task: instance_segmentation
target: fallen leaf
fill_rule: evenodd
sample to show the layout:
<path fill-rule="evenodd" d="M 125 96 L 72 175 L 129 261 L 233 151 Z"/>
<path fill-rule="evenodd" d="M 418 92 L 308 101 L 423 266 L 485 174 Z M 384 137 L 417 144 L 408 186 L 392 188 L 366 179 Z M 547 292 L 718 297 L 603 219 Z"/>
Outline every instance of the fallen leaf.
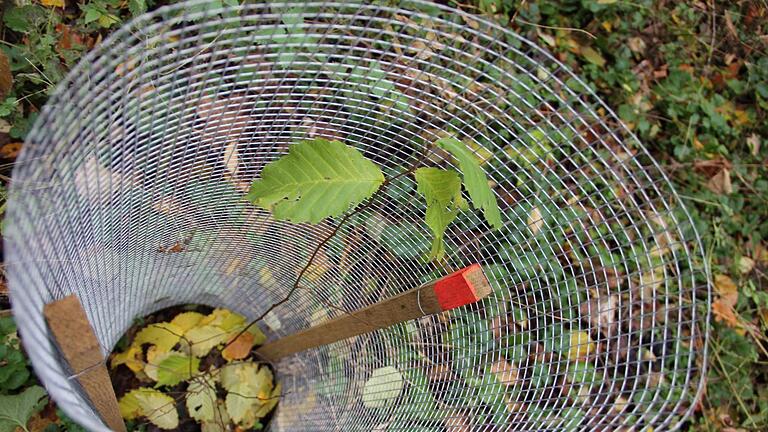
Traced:
<path fill-rule="evenodd" d="M 139 346 L 149 343 L 157 346 L 158 352 L 168 352 L 178 343 L 184 331 L 177 326 L 170 323 L 157 323 L 149 325 L 137 333 L 133 343 Z"/>
<path fill-rule="evenodd" d="M 221 385 L 225 390 L 230 391 L 239 383 L 247 380 L 249 376 L 256 376 L 259 371 L 259 367 L 256 363 L 248 361 L 250 362 L 243 362 L 230 364 L 226 364 L 221 368 L 219 373 Z"/>
<path fill-rule="evenodd" d="M 184 351 L 189 349 L 194 356 L 198 357 L 202 357 L 208 354 L 209 351 L 218 345 L 225 342 L 229 336 L 230 332 L 225 331 L 219 327 L 212 325 L 204 325 L 206 326 L 196 327 L 191 329 L 184 335 L 186 340 L 191 344 L 191 347 L 184 347 Z"/>
<path fill-rule="evenodd" d="M 126 365 L 132 372 L 138 372 L 144 368 L 144 363 L 142 359 L 143 354 L 140 345 L 132 344 L 127 350 L 122 353 L 112 355 L 111 366 L 113 369 L 120 365 Z"/>
<path fill-rule="evenodd" d="M 589 333 L 582 331 L 574 331 L 570 333 L 569 340 L 569 348 L 567 356 L 570 361 L 574 361 L 585 358 L 595 351 L 595 344 L 591 339 Z"/>
<path fill-rule="evenodd" d="M 152 423 L 159 428 L 168 430 L 177 428 L 179 424 L 179 420 L 178 413 L 175 406 L 175 401 L 172 397 L 154 389 L 140 388 L 135 396 L 141 409 L 141 415 L 145 416 Z M 136 392 L 136 389 L 130 393 Z"/>
<path fill-rule="evenodd" d="M 240 162 L 237 149 L 237 140 L 232 140 L 226 145 L 223 157 L 226 168 L 228 173 L 226 177 L 236 188 L 242 192 L 247 193 L 250 188 L 250 184 L 242 179 L 242 173 L 240 169 Z"/>
<path fill-rule="evenodd" d="M 0 149 L 0 156 L 7 159 L 16 159 L 22 147 L 23 143 L 19 142 L 13 142 L 3 145 Z"/>
<path fill-rule="evenodd" d="M 65 0 L 40 0 L 40 3 L 45 6 L 50 7 L 59 7 L 63 8 L 66 7 Z"/>
<path fill-rule="evenodd" d="M 373 371 L 371 375 L 364 385 L 362 399 L 363 405 L 367 408 L 383 408 L 393 403 L 394 400 L 399 397 L 403 386 L 403 378 L 399 370 L 391 366 L 386 366 Z"/>
<path fill-rule="evenodd" d="M 198 324 L 204 317 L 204 315 L 197 312 L 186 312 L 176 315 L 170 322 L 170 324 L 177 326 L 184 334 L 189 330 L 198 325 Z"/>
<path fill-rule="evenodd" d="M 760 136 L 756 134 L 752 134 L 745 140 L 750 150 L 750 152 L 753 156 L 757 156 L 760 152 L 761 144 L 761 140 Z"/>
<path fill-rule="evenodd" d="M 731 194 L 733 191 L 730 172 L 729 168 L 724 168 L 716 174 L 707 182 L 706 187 L 716 194 L 723 195 Z"/>
<path fill-rule="evenodd" d="M 538 207 L 533 207 L 528 217 L 527 221 L 527 225 L 531 232 L 534 236 L 540 231 L 544 223 L 541 213 Z"/>
<path fill-rule="evenodd" d="M 507 361 L 507 360 L 503 358 L 493 363 L 490 367 L 490 371 L 497 377 L 498 381 L 508 386 L 514 384 L 518 379 L 518 372 L 517 368 Z"/>
<path fill-rule="evenodd" d="M 742 328 L 743 326 L 734 308 L 738 300 L 738 289 L 736 285 L 730 277 L 726 275 L 719 274 L 715 276 L 714 284 L 719 297 L 711 304 L 712 311 L 715 316 L 716 321 L 721 322 L 725 322 L 729 327 L 736 328 Z"/>
<path fill-rule="evenodd" d="M 10 63 L 4 51 L 0 49 L 0 100 L 4 100 L 8 95 L 12 89 L 13 85 L 13 78 L 10 67 Z"/>
<path fill-rule="evenodd" d="M 234 341 L 230 340 L 227 346 L 222 352 L 222 356 L 226 361 L 230 361 L 243 359 L 248 356 L 254 344 L 254 335 L 248 332 L 246 332 L 239 335 Z"/>
<path fill-rule="evenodd" d="M 746 256 L 742 256 L 739 260 L 739 270 L 741 274 L 747 274 L 751 272 L 754 268 L 755 264 L 755 261 L 751 258 Z"/>
<path fill-rule="evenodd" d="M 171 352 L 168 356 L 158 363 L 157 369 L 157 386 L 173 386 L 183 381 L 189 380 L 198 372 L 200 361 L 198 358 L 188 356 L 178 352 Z"/>
<path fill-rule="evenodd" d="M 604 58 L 597 51 L 590 47 L 581 47 L 581 53 L 584 58 L 591 63 L 595 64 L 599 67 L 603 67 L 606 62 Z"/>
<path fill-rule="evenodd" d="M 281 395 L 281 391 L 282 387 L 280 382 L 274 388 L 271 393 L 267 401 L 261 401 L 265 403 L 256 411 L 255 416 L 259 418 L 266 416 L 277 404 Z"/>
<path fill-rule="evenodd" d="M 186 392 L 186 404 L 189 415 L 199 422 L 210 422 L 215 420 L 217 403 L 217 399 L 215 383 L 209 376 L 202 376 L 190 382 Z"/>

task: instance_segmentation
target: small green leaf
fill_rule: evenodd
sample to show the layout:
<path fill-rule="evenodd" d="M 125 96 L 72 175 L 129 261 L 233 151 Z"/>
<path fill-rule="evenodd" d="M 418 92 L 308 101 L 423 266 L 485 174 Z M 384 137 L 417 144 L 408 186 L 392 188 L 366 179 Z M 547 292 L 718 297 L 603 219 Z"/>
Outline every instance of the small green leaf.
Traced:
<path fill-rule="evenodd" d="M 427 205 L 425 221 L 433 233 L 433 241 L 429 259 L 439 259 L 444 255 L 445 249 L 443 240 L 445 231 L 458 214 L 458 209 L 466 206 L 465 200 L 461 197 L 461 182 L 458 175 L 455 171 L 442 170 L 437 168 L 428 167 L 416 169 L 414 176 L 417 182 L 417 191 L 425 198 Z"/>
<path fill-rule="evenodd" d="M 157 386 L 161 386 L 165 385 L 172 386 L 189 379 L 198 372 L 198 368 L 200 362 L 199 358 L 177 354 L 173 353 L 159 363 L 157 373 Z"/>
<path fill-rule="evenodd" d="M 375 193 L 384 181 L 384 177 L 379 167 L 367 159 L 356 149 L 340 142 L 317 139 L 292 145 L 288 154 L 264 167 L 261 178 L 253 182 L 247 199 L 259 206 L 271 210 L 275 218 L 300 223 L 304 222 L 317 223 L 325 218 L 338 216 L 365 200 Z"/>
<path fill-rule="evenodd" d="M 26 389 L 21 393 L 16 395 L 0 395 L 0 431 L 12 431 L 19 427 L 27 431 L 27 423 L 32 415 L 39 410 L 40 410 L 47 400 L 45 390 L 39 386 L 33 386 Z"/>
<path fill-rule="evenodd" d="M 374 370 L 364 387 L 362 400 L 363 404 L 366 408 L 381 408 L 385 407 L 399 397 L 403 387 L 403 378 L 399 370 L 391 366 L 387 366 Z"/>
<path fill-rule="evenodd" d="M 464 143 L 454 138 L 443 138 L 436 141 L 436 145 L 450 153 L 458 161 L 461 172 L 462 170 L 464 186 L 470 196 L 473 206 L 477 209 L 482 209 L 485 218 L 492 227 L 497 229 L 502 226 L 501 216 L 499 207 L 495 197 L 488 183 L 488 179 L 475 156 Z"/>

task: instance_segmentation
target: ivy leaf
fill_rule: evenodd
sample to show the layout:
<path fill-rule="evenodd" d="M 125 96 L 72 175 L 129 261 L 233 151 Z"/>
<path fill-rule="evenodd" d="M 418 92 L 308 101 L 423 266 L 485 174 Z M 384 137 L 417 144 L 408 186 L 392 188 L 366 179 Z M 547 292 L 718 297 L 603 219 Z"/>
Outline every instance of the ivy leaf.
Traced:
<path fill-rule="evenodd" d="M 298 143 L 291 146 L 288 154 L 264 167 L 261 178 L 253 182 L 247 199 L 260 207 L 271 210 L 274 218 L 299 223 L 305 222 L 318 223 L 324 218 L 338 216 L 370 197 L 384 183 L 384 177 L 379 167 L 367 159 L 356 149 L 340 142 L 317 139 Z"/>
<path fill-rule="evenodd" d="M 469 194 L 474 208 L 478 209 L 482 209 L 485 219 L 493 228 L 497 229 L 502 226 L 501 216 L 499 207 L 493 192 L 488 184 L 488 179 L 483 170 L 480 166 L 477 159 L 464 143 L 454 138 L 443 138 L 436 141 L 436 145 L 450 153 L 458 161 L 460 169 L 463 175 L 464 186 Z"/>
<path fill-rule="evenodd" d="M 182 381 L 189 380 L 198 370 L 200 361 L 199 358 L 184 355 L 177 353 L 173 353 L 158 363 L 157 378 L 157 386 L 162 386 L 164 385 L 173 386 Z"/>
<path fill-rule="evenodd" d="M 205 376 L 194 380 L 188 385 L 186 396 L 186 405 L 190 416 L 199 422 L 209 422 L 214 421 L 216 412 L 215 413 L 217 398 L 214 380 L 209 377 Z"/>
<path fill-rule="evenodd" d="M 443 238 L 446 229 L 458 214 L 458 209 L 466 206 L 466 202 L 461 196 L 461 182 L 458 175 L 455 171 L 442 170 L 437 168 L 426 167 L 417 169 L 414 174 L 417 184 L 417 191 L 425 198 L 427 205 L 425 221 L 433 233 L 433 241 L 429 259 L 439 259 L 444 255 L 445 251 Z"/>
<path fill-rule="evenodd" d="M 0 430 L 5 431 L 12 431 L 19 427 L 26 431 L 28 422 L 30 418 L 35 412 L 39 411 L 47 400 L 45 390 L 39 386 L 33 386 L 26 389 L 21 393 L 16 395 L 0 395 Z"/>

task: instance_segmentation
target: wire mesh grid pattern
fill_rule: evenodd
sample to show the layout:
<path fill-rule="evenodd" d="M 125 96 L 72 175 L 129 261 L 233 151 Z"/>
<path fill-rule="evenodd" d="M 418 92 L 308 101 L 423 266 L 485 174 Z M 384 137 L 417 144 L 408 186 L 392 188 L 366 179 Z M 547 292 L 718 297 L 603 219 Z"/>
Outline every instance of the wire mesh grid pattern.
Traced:
<path fill-rule="evenodd" d="M 533 43 L 475 16 L 417 0 L 397 7 L 340 2 L 267 3 L 212 10 L 199 1 L 168 6 L 134 20 L 87 56 L 60 87 L 30 133 L 14 175 L 8 221 L 7 256 L 14 311 L 35 370 L 62 408 L 90 430 L 106 429 L 72 381 L 51 344 L 41 311 L 44 304 L 75 292 L 82 301 L 106 354 L 135 318 L 173 304 L 198 303 L 227 307 L 253 318 L 286 295 L 311 252 L 337 225 L 333 219 L 314 226 L 281 223 L 243 200 L 243 194 L 264 165 L 284 154 L 290 144 L 311 137 L 338 139 L 357 148 L 392 176 L 427 153 L 428 144 L 447 134 L 459 137 L 477 151 L 502 207 L 504 228 L 493 231 L 473 213 L 461 216 L 446 236 L 448 259 L 439 265 L 423 260 L 429 235 L 412 179 L 403 177 L 332 237 L 296 295 L 259 324 L 274 338 L 389 297 L 476 261 L 483 265 L 495 292 L 480 303 L 299 354 L 276 365 L 284 391 L 270 430 L 418 431 L 425 430 L 655 430 L 679 428 L 701 386 L 707 316 L 699 308 L 709 302 L 709 287 L 698 238 L 687 214 L 655 162 L 583 83 Z M 372 371 L 386 366 L 397 368 L 405 383 L 396 400 L 371 409 L 360 403 L 364 385 Z M 434 150 L 428 157 L 431 165 L 454 166 L 448 155 Z"/>

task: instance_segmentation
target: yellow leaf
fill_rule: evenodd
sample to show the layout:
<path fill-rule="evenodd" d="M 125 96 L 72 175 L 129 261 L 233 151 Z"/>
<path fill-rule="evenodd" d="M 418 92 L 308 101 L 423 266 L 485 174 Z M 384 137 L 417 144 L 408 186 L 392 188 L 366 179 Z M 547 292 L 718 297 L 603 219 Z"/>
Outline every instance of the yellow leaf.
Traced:
<path fill-rule="evenodd" d="M 156 346 L 151 346 L 147 351 L 147 359 L 146 364 L 144 367 L 144 372 L 148 377 L 154 381 L 158 381 L 158 366 L 161 362 L 167 358 L 172 355 L 172 352 L 159 352 Z"/>
<path fill-rule="evenodd" d="M 189 330 L 197 325 L 204 317 L 204 315 L 197 312 L 185 312 L 179 314 L 171 320 L 170 324 L 174 325 L 181 329 L 184 334 Z"/>
<path fill-rule="evenodd" d="M 226 395 L 225 403 L 229 416 L 234 423 L 241 425 L 244 429 L 248 429 L 252 427 L 256 420 L 255 416 L 256 398 L 257 395 L 247 382 L 240 382 L 234 386 L 230 392 Z"/>
<path fill-rule="evenodd" d="M 162 429 L 174 429 L 178 427 L 179 423 L 178 413 L 175 406 L 175 401 L 172 397 L 154 389 L 144 388 L 140 388 L 132 392 L 137 392 L 135 396 L 141 409 L 141 414 L 156 426 Z"/>
<path fill-rule="evenodd" d="M 242 329 L 242 327 L 245 323 L 245 317 L 226 309 L 215 309 L 211 314 L 202 320 L 201 320 L 200 325 L 204 325 L 208 324 L 220 327 L 223 330 L 227 332 L 231 332 L 237 329 Z"/>
<path fill-rule="evenodd" d="M 40 3 L 45 6 L 50 7 L 59 7 L 64 8 L 66 5 L 64 0 L 40 0 Z"/>
<path fill-rule="evenodd" d="M 277 404 L 281 395 L 281 383 L 278 383 L 274 388 L 270 395 L 270 398 L 256 411 L 255 415 L 257 418 L 261 418 L 267 415 Z"/>
<path fill-rule="evenodd" d="M 254 343 L 254 336 L 249 332 L 241 333 L 234 341 L 230 340 L 222 352 L 222 357 L 227 361 L 238 360 L 243 359 L 248 356 Z"/>
<path fill-rule="evenodd" d="M 589 333 L 582 331 L 570 332 L 568 359 L 572 361 L 585 358 L 586 357 L 595 350 L 595 344 L 591 339 Z"/>
<path fill-rule="evenodd" d="M 200 422 L 210 422 L 215 420 L 216 412 L 216 404 L 217 398 L 215 384 L 211 378 L 203 376 L 190 382 L 186 394 L 186 404 L 189 416 Z"/>
<path fill-rule="evenodd" d="M 208 354 L 213 347 L 225 342 L 228 338 L 230 333 L 214 325 L 204 325 L 206 326 L 192 328 L 185 334 L 185 338 L 191 345 L 191 354 L 197 357 L 202 357 Z M 185 346 L 182 350 L 190 350 L 190 347 Z"/>
<path fill-rule="evenodd" d="M 140 331 L 136 336 L 133 343 L 138 346 L 148 343 L 156 345 L 159 352 L 166 352 L 171 350 L 179 341 L 183 333 L 182 329 L 175 325 L 170 323 L 158 323 L 149 325 Z"/>
<path fill-rule="evenodd" d="M 139 402 L 136 396 L 137 390 L 134 390 L 124 395 L 120 400 L 118 404 L 121 415 L 125 420 L 131 420 L 141 415 L 141 407 L 139 406 Z"/>
<path fill-rule="evenodd" d="M 230 391 L 239 383 L 246 381 L 250 377 L 256 376 L 258 372 L 259 366 L 252 362 L 242 362 L 244 363 L 227 364 L 222 367 L 220 373 L 220 381 L 224 389 Z"/>
<path fill-rule="evenodd" d="M 201 425 L 201 432 L 229 432 L 230 430 L 229 424 L 231 420 L 227 412 L 225 405 L 222 401 L 217 401 L 214 412 L 214 417 L 213 421 L 203 421 Z"/>
<path fill-rule="evenodd" d="M 143 369 L 142 352 L 141 347 L 133 343 L 127 350 L 122 353 L 113 355 L 111 361 L 111 366 L 113 369 L 122 364 L 125 364 L 132 372 L 137 372 Z"/>

